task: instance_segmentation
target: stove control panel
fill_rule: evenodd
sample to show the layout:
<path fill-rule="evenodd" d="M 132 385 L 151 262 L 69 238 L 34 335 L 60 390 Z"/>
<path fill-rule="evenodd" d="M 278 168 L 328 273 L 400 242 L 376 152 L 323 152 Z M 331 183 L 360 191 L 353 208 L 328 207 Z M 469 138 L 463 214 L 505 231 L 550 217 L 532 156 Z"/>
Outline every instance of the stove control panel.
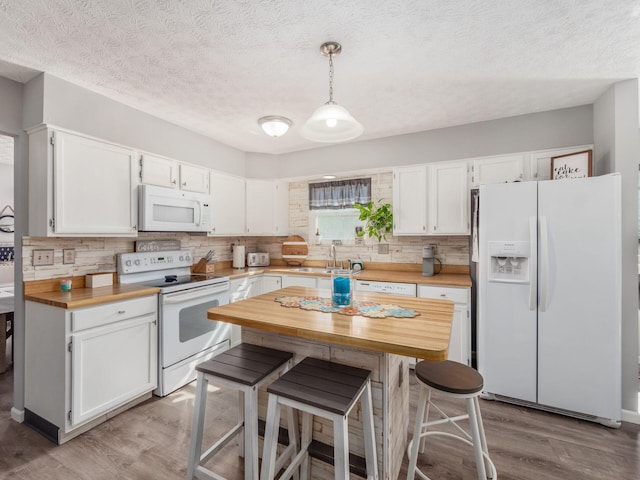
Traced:
<path fill-rule="evenodd" d="M 119 274 L 127 274 L 145 272 L 157 270 L 164 270 L 172 268 L 191 267 L 192 263 L 191 251 L 186 250 L 181 250 L 177 251 L 144 252 L 126 253 L 119 254 L 117 260 L 117 270 Z"/>

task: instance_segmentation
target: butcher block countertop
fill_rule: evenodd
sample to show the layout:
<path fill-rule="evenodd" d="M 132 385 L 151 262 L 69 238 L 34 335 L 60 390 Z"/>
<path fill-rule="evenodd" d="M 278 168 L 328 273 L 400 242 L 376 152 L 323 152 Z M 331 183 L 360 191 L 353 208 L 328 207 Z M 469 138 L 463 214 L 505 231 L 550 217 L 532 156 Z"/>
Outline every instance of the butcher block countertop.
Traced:
<path fill-rule="evenodd" d="M 160 289 L 156 287 L 149 287 L 134 285 L 117 284 L 95 288 L 73 288 L 69 291 L 60 291 L 59 288 L 55 291 L 40 292 L 28 293 L 28 282 L 25 282 L 25 293 L 24 297 L 25 301 L 31 301 L 45 304 L 64 309 L 72 309 L 97 305 L 110 302 L 130 299 L 154 294 L 158 293 Z"/>
<path fill-rule="evenodd" d="M 391 303 L 420 312 L 418 316 L 411 318 L 398 318 L 394 317 L 372 318 L 306 310 L 293 307 L 284 307 L 273 300 L 277 297 L 288 296 L 318 296 L 321 290 L 303 287 L 288 287 L 242 301 L 214 308 L 208 310 L 208 318 L 265 331 L 359 348 L 432 360 L 446 360 L 454 306 L 453 302 L 446 300 L 437 300 L 355 292 L 354 299 L 387 304 Z"/>
<path fill-rule="evenodd" d="M 414 283 L 418 285 L 425 285 L 459 287 L 471 287 L 471 280 L 468 270 L 459 273 L 454 270 L 453 272 L 444 272 L 430 277 L 426 277 L 422 275 L 421 271 L 410 270 L 376 269 L 365 269 L 355 273 L 353 277 L 356 280 L 407 283 Z M 240 269 L 228 268 L 216 268 L 215 274 L 227 276 L 232 279 L 246 276 L 266 274 L 279 274 L 309 276 L 331 276 L 327 273 L 296 271 L 296 268 L 292 268 L 284 266 L 272 266 L 268 267 L 256 267 Z"/>

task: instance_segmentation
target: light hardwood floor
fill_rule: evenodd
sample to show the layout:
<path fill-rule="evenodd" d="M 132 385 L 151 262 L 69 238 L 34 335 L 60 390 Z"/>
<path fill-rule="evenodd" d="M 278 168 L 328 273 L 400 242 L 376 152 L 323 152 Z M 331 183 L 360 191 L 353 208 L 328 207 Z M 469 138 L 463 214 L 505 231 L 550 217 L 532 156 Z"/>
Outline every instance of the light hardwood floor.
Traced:
<path fill-rule="evenodd" d="M 114 479 L 184 479 L 194 393 L 193 383 L 162 399 L 156 397 L 118 416 L 61 446 L 56 446 L 29 428 L 10 420 L 13 375 L 11 371 L 0 375 L 0 478 L 33 480 Z M 480 401 L 491 456 L 496 465 L 499 479 L 600 480 L 636 480 L 640 478 L 640 426 L 628 424 L 616 430 L 583 421 L 502 403 Z M 431 453 L 421 457 L 421 463 L 433 479 L 477 479 L 471 452 L 461 452 L 457 444 L 449 440 L 436 440 L 430 443 Z M 207 418 L 207 432 L 218 432 L 235 421 L 237 398 L 233 392 L 218 390 L 209 394 L 210 412 L 216 412 Z M 217 458 L 213 469 L 231 479 L 242 479 L 242 463 L 237 456 L 237 449 L 229 446 L 222 456 Z M 412 411 L 410 417 L 412 423 L 417 395 L 416 381 L 412 374 Z M 400 478 L 406 478 L 406 455 Z"/>

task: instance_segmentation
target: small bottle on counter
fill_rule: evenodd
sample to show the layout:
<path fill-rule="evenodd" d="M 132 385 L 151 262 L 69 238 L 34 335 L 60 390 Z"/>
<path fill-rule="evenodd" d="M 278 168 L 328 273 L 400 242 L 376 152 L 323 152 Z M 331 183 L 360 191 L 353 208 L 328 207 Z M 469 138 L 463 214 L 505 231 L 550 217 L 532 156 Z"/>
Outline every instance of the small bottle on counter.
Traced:
<path fill-rule="evenodd" d="M 317 245 L 321 245 L 321 237 L 319 231 L 319 227 L 316 231 L 315 238 L 315 244 Z"/>

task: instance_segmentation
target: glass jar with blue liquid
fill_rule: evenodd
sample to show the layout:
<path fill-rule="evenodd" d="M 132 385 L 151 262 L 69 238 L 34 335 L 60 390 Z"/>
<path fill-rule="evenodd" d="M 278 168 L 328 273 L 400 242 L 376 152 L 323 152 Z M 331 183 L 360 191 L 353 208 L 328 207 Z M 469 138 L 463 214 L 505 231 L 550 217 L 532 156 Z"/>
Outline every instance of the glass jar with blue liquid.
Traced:
<path fill-rule="evenodd" d="M 331 285 L 332 303 L 333 307 L 346 307 L 351 306 L 353 289 L 351 271 L 347 269 L 338 269 L 332 271 Z"/>

